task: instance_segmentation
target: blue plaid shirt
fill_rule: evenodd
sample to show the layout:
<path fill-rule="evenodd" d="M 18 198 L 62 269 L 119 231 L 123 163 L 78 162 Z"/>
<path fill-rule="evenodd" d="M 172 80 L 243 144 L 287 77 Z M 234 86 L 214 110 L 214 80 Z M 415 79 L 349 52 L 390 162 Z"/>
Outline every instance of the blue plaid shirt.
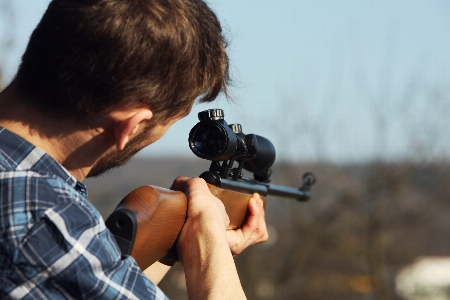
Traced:
<path fill-rule="evenodd" d="M 162 299 L 166 299 L 161 290 L 148 280 L 132 257 L 128 256 L 121 257 L 119 249 L 113 237 L 107 229 L 100 214 L 87 199 L 87 188 L 75 179 L 68 171 L 41 150 L 20 137 L 0 126 L 0 299 Z"/>

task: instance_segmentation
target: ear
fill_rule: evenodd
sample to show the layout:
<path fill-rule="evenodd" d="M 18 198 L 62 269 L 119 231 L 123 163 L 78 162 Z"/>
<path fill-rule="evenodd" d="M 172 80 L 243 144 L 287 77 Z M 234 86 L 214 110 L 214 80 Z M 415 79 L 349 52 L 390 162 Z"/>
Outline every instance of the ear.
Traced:
<path fill-rule="evenodd" d="M 115 143 L 118 150 L 123 150 L 132 135 L 135 134 L 139 127 L 142 122 L 151 119 L 153 115 L 151 110 L 147 107 L 141 107 L 124 110 L 116 111 L 114 114 L 115 123 L 114 126 L 114 131 Z"/>

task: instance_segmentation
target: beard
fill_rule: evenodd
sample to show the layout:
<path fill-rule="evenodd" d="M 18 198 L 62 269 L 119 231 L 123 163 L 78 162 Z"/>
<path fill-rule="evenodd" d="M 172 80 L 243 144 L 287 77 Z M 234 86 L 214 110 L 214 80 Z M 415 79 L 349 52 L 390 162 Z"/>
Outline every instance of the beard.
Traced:
<path fill-rule="evenodd" d="M 128 142 L 124 149 L 120 151 L 115 148 L 112 148 L 109 150 L 96 161 L 90 171 L 86 177 L 88 178 L 97 177 L 115 168 L 123 166 L 129 162 L 136 154 L 146 146 L 145 141 L 148 136 L 148 132 L 142 132 L 136 136 Z"/>

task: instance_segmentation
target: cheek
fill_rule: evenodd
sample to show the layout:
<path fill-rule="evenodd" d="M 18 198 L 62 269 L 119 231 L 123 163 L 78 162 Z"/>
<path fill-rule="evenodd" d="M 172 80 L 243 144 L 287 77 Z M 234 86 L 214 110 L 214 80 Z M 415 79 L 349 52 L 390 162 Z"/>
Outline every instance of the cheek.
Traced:
<path fill-rule="evenodd" d="M 168 130 L 164 130 L 164 131 L 158 133 L 158 136 L 157 134 L 156 140 L 158 140 L 162 138 L 165 134 L 167 131 Z"/>
<path fill-rule="evenodd" d="M 171 126 L 166 126 L 168 127 L 161 127 L 156 129 L 151 135 L 151 143 L 153 143 L 162 138 L 167 131 L 170 127 Z"/>

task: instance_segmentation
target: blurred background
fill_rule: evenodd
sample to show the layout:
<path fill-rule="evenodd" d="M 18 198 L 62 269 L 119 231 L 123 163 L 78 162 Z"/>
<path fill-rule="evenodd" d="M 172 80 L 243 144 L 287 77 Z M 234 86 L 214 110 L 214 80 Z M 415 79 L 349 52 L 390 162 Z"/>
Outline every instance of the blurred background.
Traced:
<path fill-rule="evenodd" d="M 228 40 L 233 82 L 231 89 L 232 102 L 222 97 L 212 104 L 195 106 L 191 114 L 174 125 L 160 141 L 140 152 L 132 163 L 100 178 L 87 180 L 91 200 L 106 218 L 129 191 L 146 184 L 168 187 L 177 175 L 196 176 L 209 168 L 209 163 L 194 156 L 187 145 L 188 131 L 197 123 L 197 112 L 210 108 L 223 108 L 227 123 L 241 123 L 244 133 L 254 133 L 272 140 L 277 152 L 272 178 L 273 183 L 300 187 L 302 173 L 312 170 L 318 178 L 311 201 L 304 203 L 269 196 L 266 213 L 270 236 L 269 241 L 248 249 L 235 260 L 248 299 L 450 299 L 450 4 L 449 0 L 356 0 L 326 1 L 299 0 L 257 1 L 208 1 L 221 21 Z M 14 75 L 30 34 L 48 5 L 49 0 L 0 0 L 0 87 L 4 87 Z M 187 299 L 183 270 L 179 265 L 172 269 L 160 285 L 172 299 Z"/>

